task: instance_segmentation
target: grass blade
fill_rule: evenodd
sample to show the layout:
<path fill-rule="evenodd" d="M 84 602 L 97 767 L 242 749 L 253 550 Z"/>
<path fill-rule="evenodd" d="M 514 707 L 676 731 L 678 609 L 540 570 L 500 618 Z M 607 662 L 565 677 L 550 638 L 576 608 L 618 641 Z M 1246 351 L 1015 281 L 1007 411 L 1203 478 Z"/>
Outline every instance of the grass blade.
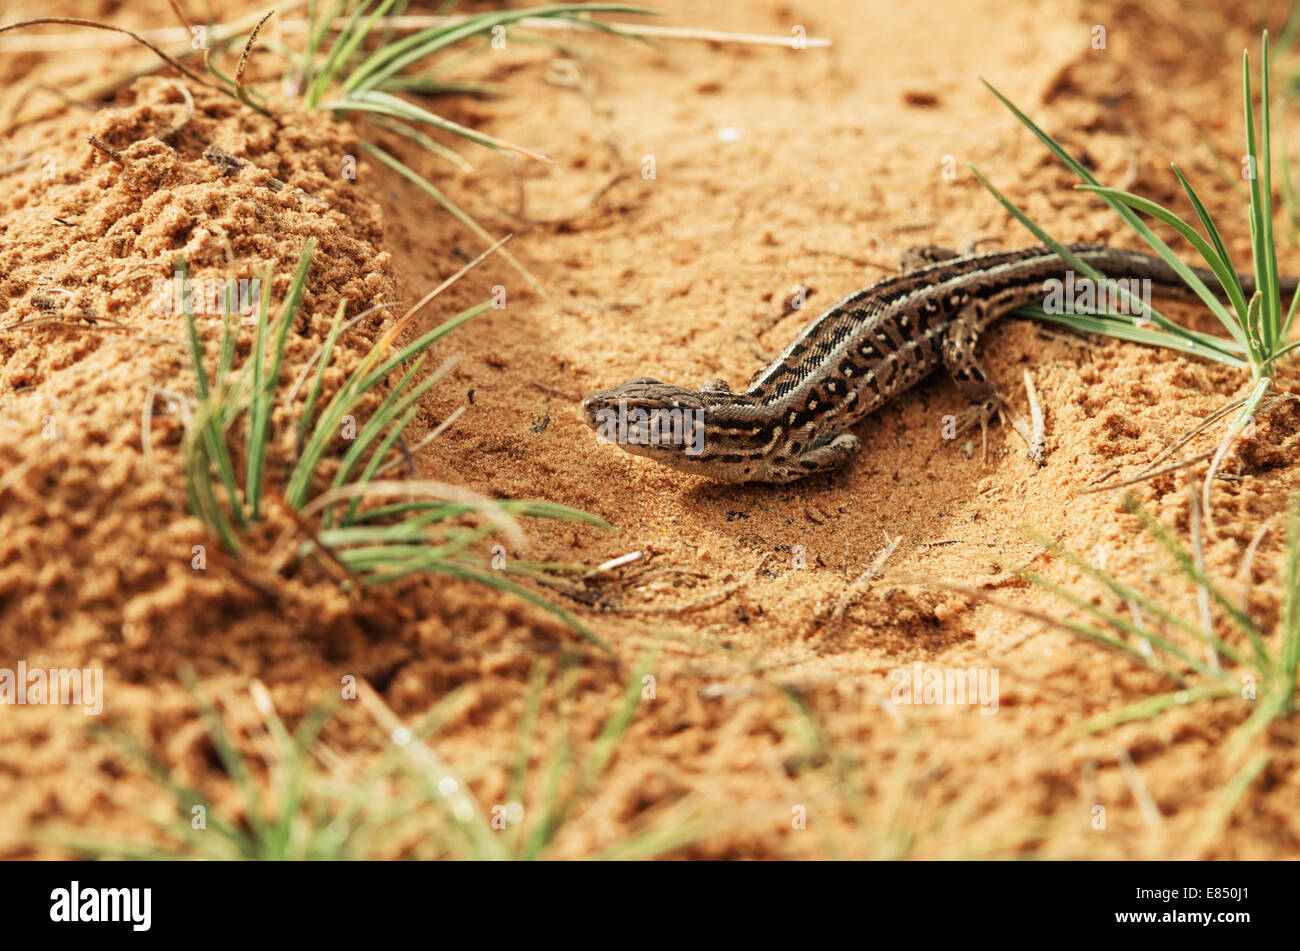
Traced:
<path fill-rule="evenodd" d="M 272 281 L 270 265 L 267 270 L 253 353 L 253 400 L 249 415 L 248 438 L 248 466 L 245 487 L 251 518 L 255 521 L 259 519 L 270 425 L 271 413 L 275 403 L 273 395 L 283 357 L 287 334 L 301 298 L 315 245 L 315 239 L 309 239 L 304 248 L 280 313 L 270 367 L 264 372 L 263 364 L 266 341 L 270 286 Z"/>
<path fill-rule="evenodd" d="M 1174 229 L 1198 251 L 1214 273 L 1226 295 L 1232 300 L 1235 290 L 1236 298 L 1245 299 L 1235 274 L 1230 271 L 1227 261 L 1219 255 L 1218 250 L 1172 212 L 1155 202 L 1125 191 L 1085 185 L 1077 188 L 1117 200 L 1134 209 L 1151 215 Z M 1249 347 L 1246 335 L 1241 328 L 1239 319 L 1234 319 L 1196 273 L 1176 257 L 1169 261 L 1180 277 L 1199 297 L 1242 347 Z"/>
<path fill-rule="evenodd" d="M 1038 225 L 990 183 L 976 168 L 972 167 L 973 174 L 1010 213 L 1072 267 L 1100 284 L 1107 283 L 1107 279 L 1093 268 L 1080 259 Z M 1138 307 L 1126 289 L 1119 285 L 1119 290 L 1125 301 L 1132 301 L 1135 312 L 1149 311 L 1152 321 L 1164 330 L 1200 344 L 1231 359 L 1236 359 L 1228 352 L 1236 343 L 1213 335 L 1203 334 L 1181 326 L 1171 321 L 1154 308 Z M 1133 212 L 1120 202 L 1105 198 L 1109 202 L 1113 202 L 1130 215 L 1136 217 Z M 1164 244 L 1152 235 L 1155 241 Z"/>
<path fill-rule="evenodd" d="M 472 17 L 460 23 L 431 27 L 380 48 L 358 67 L 343 84 L 347 92 L 372 89 L 379 83 L 419 60 L 470 37 L 527 18 L 539 17 L 560 19 L 590 26 L 596 22 L 582 14 L 611 13 L 634 15 L 652 14 L 656 12 L 643 7 L 610 3 L 592 3 L 493 11 Z"/>

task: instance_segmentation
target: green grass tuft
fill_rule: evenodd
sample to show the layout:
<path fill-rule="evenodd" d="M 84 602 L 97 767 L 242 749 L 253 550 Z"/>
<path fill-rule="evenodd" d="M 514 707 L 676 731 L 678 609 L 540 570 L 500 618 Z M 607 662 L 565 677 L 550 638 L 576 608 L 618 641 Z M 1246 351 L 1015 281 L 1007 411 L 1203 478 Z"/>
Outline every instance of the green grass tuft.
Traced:
<path fill-rule="evenodd" d="M 206 357 L 189 294 L 184 311 L 198 400 L 182 442 L 182 463 L 191 508 L 233 554 L 241 553 L 240 532 L 263 517 L 267 488 L 282 484 L 284 503 L 298 514 L 300 525 L 319 515 L 320 530 L 300 544 L 300 557 L 321 553 L 368 585 L 393 581 L 420 571 L 470 579 L 517 596 L 554 615 L 604 649 L 609 648 L 569 612 L 483 563 L 474 550 L 497 532 L 518 541 L 517 517 L 557 518 L 610 527 L 595 516 L 551 502 L 484 499 L 459 488 L 432 483 L 382 480 L 383 467 L 417 413 L 420 398 L 442 378 L 438 371 L 416 382 L 430 346 L 490 306 L 488 301 L 474 306 L 389 353 L 408 317 L 390 328 L 319 411 L 323 381 L 336 349 L 346 302 L 341 302 L 324 344 L 302 409 L 285 429 L 293 432 L 299 450 L 283 474 L 273 481 L 268 473 L 268 453 L 278 434 L 274 422 L 286 338 L 302 297 L 315 245 L 309 240 L 276 318 L 270 319 L 270 270 L 264 275 L 250 357 L 231 379 L 235 339 L 229 291 L 218 352 L 218 373 L 209 382 Z M 345 438 L 345 422 L 356 419 L 362 405 L 394 372 L 407 369 L 366 421 L 356 423 L 352 438 Z M 242 484 L 233 461 L 241 451 L 245 460 Z M 366 503 L 396 496 L 405 501 L 378 507 Z M 237 446 L 236 423 L 244 421 L 243 448 Z M 466 526 L 467 516 L 477 516 L 486 524 Z M 183 259 L 176 264 L 183 280 L 189 271 Z"/>
<path fill-rule="evenodd" d="M 387 741 L 370 765 L 357 769 L 358 758 L 338 756 L 320 737 L 342 700 L 317 704 L 291 732 L 278 716 L 266 687 L 254 681 L 249 693 L 262 729 L 256 759 L 247 757 L 207 690 L 188 670 L 181 674 L 224 770 L 237 789 L 239 806 L 229 815 L 215 805 L 218 796 L 181 782 L 130 735 L 97 727 L 91 730 L 100 741 L 116 747 L 173 801 L 175 812 L 152 819 L 153 828 L 133 841 L 93 840 L 77 833 L 45 835 L 45 842 L 90 858 L 177 859 L 340 860 L 398 856 L 425 859 L 517 860 L 542 859 L 553 853 L 559 837 L 592 800 L 640 706 L 643 679 L 654 669 L 653 647 L 639 660 L 622 694 L 595 739 L 579 743 L 570 723 L 576 670 L 566 664 L 559 673 L 552 716 L 542 716 L 550 665 L 538 661 L 529 679 L 513 751 L 505 759 L 489 752 L 457 770 L 439 756 L 431 739 L 443 725 L 464 714 L 473 701 L 465 687 L 450 693 L 410 726 L 400 721 L 365 683 L 356 697 Z M 692 800 L 656 812 L 649 820 L 592 858 L 652 859 L 700 840 L 709 828 Z M 469 783 L 496 769 L 499 761 L 507 767 L 506 802 L 491 804 L 478 801 Z M 538 736 L 544 719 L 553 737 Z"/>
<path fill-rule="evenodd" d="M 1210 495 L 1215 475 L 1231 447 L 1246 429 L 1274 387 L 1277 364 L 1300 344 L 1288 342 L 1300 295 L 1299 287 L 1285 309 L 1281 297 L 1273 228 L 1270 60 L 1267 30 L 1262 35 L 1261 119 L 1257 138 L 1249 56 L 1243 52 L 1243 92 L 1249 196 L 1248 210 L 1255 289 L 1249 302 L 1217 226 L 1194 189 L 1175 163 L 1171 167 L 1194 209 L 1204 234 L 1160 204 L 1132 193 L 1104 186 L 1051 136 L 1046 133 L 988 82 L 984 83 L 1051 152 L 1084 181 L 1080 188 L 1098 195 L 1173 268 L 1225 328 L 1227 336 L 1203 333 L 1173 322 L 1153 308 L 1149 310 L 1154 327 L 1141 326 L 1131 319 L 1111 314 L 1050 314 L 1040 307 L 1020 308 L 1023 315 L 1060 324 L 1081 332 L 1098 333 L 1194 355 L 1249 372 L 1249 388 L 1211 460 L 1202 488 L 1206 517 L 1212 521 Z M 973 168 L 974 174 L 1006 209 L 1072 267 L 1101 285 L 1113 286 L 1127 302 L 1131 295 L 1074 256 Z M 1213 274 L 1229 304 L 1226 308 L 1204 283 L 1138 215 L 1146 214 L 1167 225 L 1192 245 Z M 1289 182 L 1289 167 L 1284 163 L 1284 193 Z"/>
<path fill-rule="evenodd" d="M 1230 759 L 1238 759 L 1273 722 L 1294 715 L 1297 709 L 1297 673 L 1300 668 L 1300 499 L 1299 495 L 1290 506 L 1285 554 L 1283 601 L 1277 630 L 1265 634 L 1241 604 L 1235 603 L 1199 568 L 1200 560 L 1130 496 L 1123 503 L 1172 560 L 1178 576 L 1207 596 L 1228 635 L 1219 634 L 1209 612 L 1200 624 L 1184 618 L 1157 599 L 1095 566 L 1087 558 L 1033 529 L 1025 527 L 1024 534 L 1107 589 L 1128 610 L 1129 618 L 1088 597 L 1055 585 L 1038 574 L 1016 565 L 1005 566 L 1024 580 L 1083 612 L 1089 619 L 1051 618 L 1055 625 L 1167 678 L 1178 688 L 1090 718 L 1073 727 L 1069 736 L 1081 736 L 1108 730 L 1125 723 L 1153 718 L 1176 706 L 1233 700 L 1246 703 L 1251 711 L 1228 739 L 1225 749 Z M 1256 776 L 1262 767 L 1258 754 L 1242 768 Z"/>
<path fill-rule="evenodd" d="M 1023 308 L 1022 313 L 1085 332 L 1105 334 L 1150 345 L 1162 346 L 1249 371 L 1254 388 L 1233 425 L 1243 427 L 1269 392 L 1278 361 L 1298 344 L 1287 343 L 1299 293 L 1284 310 L 1280 294 L 1273 231 L 1271 137 L 1268 33 L 1263 36 L 1261 83 L 1263 100 L 1258 138 L 1256 131 L 1248 53 L 1242 57 L 1246 131 L 1247 167 L 1255 172 L 1250 178 L 1248 215 L 1252 240 L 1252 259 L 1257 291 L 1248 302 L 1220 232 L 1194 188 L 1175 164 L 1170 167 L 1195 210 L 1204 234 L 1161 204 L 1128 192 L 1104 186 L 1057 142 L 986 81 L 986 85 L 1051 152 L 1084 181 L 1078 188 L 1097 194 L 1175 270 L 1218 319 L 1228 336 L 1201 333 L 1174 322 L 1153 310 L 1153 327 L 1136 326 L 1131 319 L 1109 314 L 1075 315 L 1047 314 L 1040 308 Z M 1140 217 L 1139 213 L 1155 218 L 1190 243 L 1214 274 L 1228 302 L 1227 307 Z M 1076 270 L 1099 282 L 1106 279 L 1073 256 L 975 170 L 976 176 L 1011 213 Z"/>

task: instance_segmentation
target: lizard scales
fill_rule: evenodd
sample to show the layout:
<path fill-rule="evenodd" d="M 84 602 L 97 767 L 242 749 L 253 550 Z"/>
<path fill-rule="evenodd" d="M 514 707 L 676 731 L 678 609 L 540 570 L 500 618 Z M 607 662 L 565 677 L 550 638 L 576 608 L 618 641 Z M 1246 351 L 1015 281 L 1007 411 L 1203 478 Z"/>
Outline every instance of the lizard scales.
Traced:
<path fill-rule="evenodd" d="M 731 392 L 725 380 L 715 380 L 696 390 L 642 377 L 588 396 L 581 405 L 585 421 L 608 439 L 612 420 L 630 421 L 614 440 L 624 449 L 687 472 L 725 481 L 784 483 L 839 467 L 858 449 L 858 440 L 847 431 L 862 418 L 944 366 L 972 405 L 960 428 L 985 420 L 1001 405 L 974 351 L 980 334 L 988 325 L 1014 308 L 1045 298 L 1045 281 L 1064 278 L 1067 266 L 1049 247 L 1034 247 L 961 256 L 935 248 L 916 249 L 928 263 L 886 278 L 839 301 L 810 322 L 780 354 L 753 376 L 742 392 Z M 1164 296 L 1194 297 L 1177 273 L 1159 257 L 1100 245 L 1072 245 L 1070 251 L 1102 274 L 1118 278 L 1149 279 Z M 676 414 L 698 422 L 698 438 L 656 438 L 653 421 Z M 1253 276 L 1239 276 L 1247 298 L 1255 292 Z M 1210 288 L 1218 286 L 1210 271 L 1195 269 Z M 1283 293 L 1293 292 L 1297 281 L 1284 278 L 1280 283 Z"/>

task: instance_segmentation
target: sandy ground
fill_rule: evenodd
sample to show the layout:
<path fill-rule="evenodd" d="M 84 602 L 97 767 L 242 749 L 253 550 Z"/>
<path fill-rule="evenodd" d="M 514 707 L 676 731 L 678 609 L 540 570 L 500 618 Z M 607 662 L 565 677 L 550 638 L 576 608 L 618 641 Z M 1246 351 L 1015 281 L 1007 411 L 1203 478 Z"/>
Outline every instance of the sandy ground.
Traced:
<path fill-rule="evenodd" d="M 1048 464 L 1035 468 L 1008 426 L 992 429 L 988 447 L 941 439 L 942 417 L 962 408 L 952 383 L 937 377 L 858 426 L 864 451 L 840 473 L 785 487 L 732 487 L 688 477 L 597 443 L 574 412 L 583 394 L 640 375 L 696 386 L 719 375 L 738 385 L 797 332 L 808 313 L 783 314 L 783 300 L 801 285 L 816 309 L 895 270 L 898 248 L 1029 241 L 968 171 L 972 162 L 1060 238 L 1136 244 L 978 83 L 983 75 L 1093 165 L 1099 178 L 1180 207 L 1172 159 L 1196 182 L 1240 262 L 1250 253 L 1242 200 L 1213 157 L 1234 168 L 1241 141 L 1240 51 L 1259 32 L 1254 5 L 1105 4 L 1085 14 L 1073 3 L 664 3 L 667 24 L 832 39 L 830 50 L 579 37 L 590 63 L 522 43 L 477 59 L 458 76 L 503 84 L 499 99 L 438 99 L 444 115 L 550 155 L 553 167 L 453 144 L 475 167 L 464 174 L 391 134 L 284 112 L 278 125 L 194 84 L 191 119 L 175 80 L 160 74 L 115 89 L 109 102 L 63 104 L 46 86 L 78 98 L 137 53 L 0 54 L 7 132 L 0 159 L 0 663 L 105 669 L 105 721 L 138 737 L 173 774 L 236 813 L 240 802 L 177 676 L 189 664 L 237 722 L 253 721 L 247 688 L 260 680 L 290 723 L 348 676 L 366 679 L 398 715 L 415 718 L 459 687 L 461 701 L 430 742 L 485 804 L 501 802 L 533 664 L 567 662 L 543 694 L 548 731 L 566 690 L 569 727 L 582 745 L 598 733 L 644 650 L 655 644 L 654 682 L 601 780 L 548 854 L 593 855 L 646 827 L 696 820 L 698 831 L 668 854 L 695 857 L 943 856 L 1284 857 L 1300 853 L 1294 725 L 1280 722 L 1256 746 L 1273 755 L 1224 823 L 1218 811 L 1239 764 L 1222 753 L 1247 704 L 1194 704 L 1085 738 L 1068 732 L 1083 719 L 1170 689 L 1160 678 L 1075 637 L 917 577 L 958 581 L 1021 607 L 1059 614 L 1060 604 L 1000 567 L 1017 562 L 1110 605 L 1080 572 L 1048 557 L 1020 531 L 1028 523 L 1194 616 L 1194 599 L 1115 497 L 1078 492 L 1108 474 L 1130 475 L 1243 387 L 1235 371 L 1167 353 L 1004 320 L 982 344 L 996 382 L 1026 412 L 1022 375 L 1029 370 L 1047 412 Z M 644 558 L 564 602 L 614 648 L 612 658 L 517 599 L 446 579 L 410 579 L 358 602 L 313 567 L 237 566 L 187 511 L 179 468 L 179 397 L 191 388 L 179 317 L 149 313 L 148 290 L 183 249 L 199 277 L 251 276 L 271 260 L 281 292 L 307 236 L 320 243 L 285 374 L 296 373 L 320 344 L 338 301 L 411 303 L 479 252 L 483 244 L 406 181 L 363 156 L 355 183 L 338 171 L 362 134 L 392 147 L 510 246 L 544 292 L 497 257 L 450 289 L 427 327 L 505 286 L 508 306 L 486 312 L 439 346 L 461 362 L 427 399 L 415 435 L 466 409 L 417 459 L 417 473 L 493 496 L 547 498 L 605 517 L 614 532 L 556 522 L 528 523 L 528 546 L 506 557 L 594 564 L 637 550 Z M 6 705 L 0 715 L 0 856 L 67 855 L 51 830 L 116 841 L 144 837 L 169 801 L 116 747 L 92 738 L 80 710 Z M 1237 593 L 1243 549 L 1270 518 L 1253 565 L 1250 610 L 1267 631 L 1278 622 L 1285 499 L 1297 487 L 1294 408 L 1267 416 L 1215 488 L 1215 530 L 1205 543 L 1209 572 Z M 898 669 L 998 670 L 997 707 L 890 703 Z M 7 3 L 4 19 L 61 12 L 142 28 L 171 22 L 166 3 Z M 341 761 L 367 763 L 385 744 L 371 718 L 346 704 L 324 735 Z M 1185 538 L 1190 517 L 1183 474 L 1144 482 L 1136 496 Z M 343 366 L 355 362 L 400 307 L 373 315 L 346 339 Z M 212 143 L 258 166 L 229 178 L 202 156 Z M 9 326 L 52 316 L 46 288 L 70 290 L 60 321 Z M 1280 241 L 1281 269 L 1300 272 L 1300 253 Z M 329 205 L 265 187 L 271 175 Z M 92 133 L 124 155 L 121 163 L 86 145 Z M 861 579 L 894 538 L 899 544 L 877 576 Z M 290 523 L 273 511 L 261 551 Z M 793 696 L 822 724 L 819 747 Z M 205 570 L 191 568 L 194 544 L 210 553 Z"/>

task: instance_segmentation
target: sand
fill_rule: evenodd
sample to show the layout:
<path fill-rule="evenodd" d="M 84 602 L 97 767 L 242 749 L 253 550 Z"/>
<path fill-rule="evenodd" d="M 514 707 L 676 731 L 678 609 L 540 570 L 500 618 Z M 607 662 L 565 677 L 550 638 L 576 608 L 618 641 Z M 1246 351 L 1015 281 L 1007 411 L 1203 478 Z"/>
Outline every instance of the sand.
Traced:
<path fill-rule="evenodd" d="M 955 444 L 941 438 L 942 418 L 963 408 L 953 385 L 939 375 L 859 425 L 863 452 L 840 473 L 786 486 L 728 486 L 684 475 L 597 443 L 575 412 L 583 394 L 641 375 L 695 386 L 720 375 L 737 386 L 802 328 L 810 311 L 782 312 L 797 286 L 813 311 L 897 269 L 896 250 L 925 243 L 1014 247 L 1030 240 L 970 174 L 972 163 L 1060 238 L 1138 245 L 1111 212 L 1086 195 L 978 81 L 983 75 L 1090 162 L 1099 178 L 1184 209 L 1169 160 L 1193 178 L 1241 262 L 1250 256 L 1243 201 L 1214 158 L 1233 168 L 1241 148 L 1240 50 L 1259 34 L 1245 3 L 1184 17 L 1176 4 L 1030 4 L 719 3 L 663 3 L 669 25 L 831 38 L 830 50 L 672 41 L 653 48 L 610 37 L 576 36 L 591 63 L 518 42 L 473 62 L 462 78 L 501 83 L 500 98 L 434 100 L 443 115 L 547 154 L 555 165 L 501 156 L 446 138 L 474 167 L 465 173 L 390 133 L 272 104 L 278 123 L 189 81 L 194 113 L 166 71 L 119 85 L 105 101 L 65 104 L 43 87 L 75 91 L 152 60 L 146 50 L 0 54 L 7 132 L 0 166 L 0 666 L 103 668 L 104 715 L 49 705 L 5 706 L 0 714 L 0 857 L 71 855 L 56 835 L 139 841 L 175 806 L 119 747 L 87 731 L 90 719 L 136 737 L 175 775 L 236 816 L 243 803 L 207 737 L 180 673 L 191 668 L 225 710 L 250 757 L 261 748 L 249 686 L 260 681 L 290 725 L 349 676 L 367 680 L 396 715 L 414 720 L 459 688 L 456 710 L 429 741 L 485 805 L 502 802 L 531 670 L 549 664 L 541 722 L 553 732 L 567 691 L 567 728 L 584 748 L 601 729 L 646 649 L 656 650 L 653 684 L 601 778 L 547 855 L 591 856 L 654 824 L 700 822 L 669 854 L 682 857 L 983 856 L 1279 858 L 1298 855 L 1295 724 L 1281 720 L 1251 750 L 1272 755 L 1221 828 L 1218 811 L 1237 768 L 1223 744 L 1250 711 L 1240 700 L 1188 705 L 1088 737 L 1069 733 L 1084 719 L 1171 689 L 1159 676 L 1064 632 L 934 582 L 960 582 L 1023 609 L 1062 614 L 1061 604 L 1002 567 L 1020 563 L 1111 607 L 1115 599 L 1023 534 L 1028 524 L 1194 615 L 1194 597 L 1115 495 L 1079 493 L 1109 474 L 1130 476 L 1245 386 L 1237 371 L 1173 354 L 1007 319 L 981 345 L 995 382 L 1024 414 L 1026 370 L 1045 405 L 1048 461 L 1035 467 L 1009 425 Z M 341 365 L 349 369 L 401 311 L 481 251 L 483 244 L 417 188 L 359 152 L 359 135 L 390 146 L 508 245 L 542 290 L 497 256 L 456 284 L 421 318 L 423 330 L 505 287 L 507 306 L 482 314 L 435 349 L 460 363 L 426 398 L 413 435 L 465 412 L 415 458 L 417 477 L 454 483 L 492 497 L 543 498 L 598 514 L 615 529 L 528 520 L 526 544 L 507 558 L 595 564 L 636 551 L 641 559 L 581 588 L 587 604 L 553 593 L 613 648 L 609 655 L 518 598 L 444 578 L 416 578 L 353 598 L 321 566 L 278 557 L 273 542 L 293 523 L 276 506 L 240 564 L 188 512 L 178 460 L 185 398 L 193 390 L 180 316 L 151 312 L 152 290 L 182 250 L 198 278 L 253 277 L 271 261 L 279 299 L 307 237 L 319 245 L 285 362 L 288 379 L 313 355 L 344 297 L 352 313 L 391 300 L 343 339 Z M 1286 499 L 1296 488 L 1297 412 L 1289 403 L 1266 416 L 1214 487 L 1214 530 L 1204 544 L 1209 574 L 1239 593 L 1243 549 L 1270 518 L 1253 563 L 1250 611 L 1266 631 L 1278 624 Z M 914 667 L 998 672 L 998 706 L 893 704 L 890 693 Z M 341 777 L 374 761 L 387 741 L 360 706 L 345 703 L 323 735 Z M 166 2 L 7 4 L 5 19 L 64 12 L 141 29 L 172 21 Z M 1142 505 L 1186 538 L 1191 518 L 1186 472 L 1135 486 Z M 203 156 L 212 144 L 254 165 L 232 176 Z M 833 753 L 811 742 L 792 696 L 814 714 Z M 1169 312 L 1209 331 L 1210 315 L 1185 305 Z M 1281 270 L 1300 272 L 1300 252 L 1279 240 Z M 273 93 L 276 58 L 266 53 L 253 66 Z M 420 854 L 399 838 L 376 855 Z M 1107 25 L 1106 49 L 1092 49 L 1095 24 Z"/>

